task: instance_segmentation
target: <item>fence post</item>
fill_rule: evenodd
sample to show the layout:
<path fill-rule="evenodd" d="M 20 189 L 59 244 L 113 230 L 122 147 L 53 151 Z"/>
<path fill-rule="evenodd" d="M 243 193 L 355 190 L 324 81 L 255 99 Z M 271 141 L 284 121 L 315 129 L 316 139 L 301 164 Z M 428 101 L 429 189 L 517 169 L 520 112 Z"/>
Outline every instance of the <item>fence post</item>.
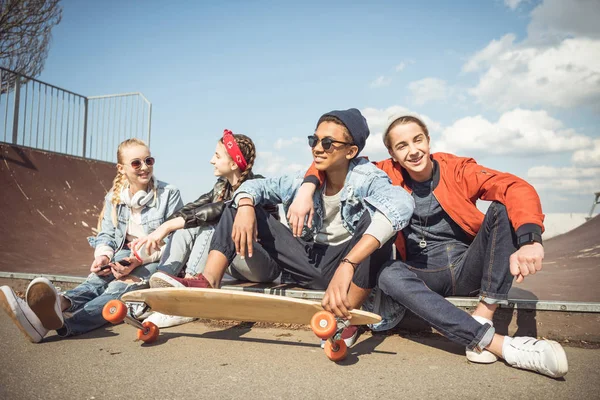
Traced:
<path fill-rule="evenodd" d="M 148 147 L 150 147 L 151 131 L 151 125 L 152 107 L 152 103 L 149 103 L 148 122 L 148 136 L 147 143 Z"/>
<path fill-rule="evenodd" d="M 88 98 L 86 97 L 84 101 L 84 116 L 83 137 L 83 142 L 82 157 L 86 159 L 87 138 L 88 113 Z"/>
<path fill-rule="evenodd" d="M 13 132 L 12 143 L 16 145 L 18 138 L 18 125 L 19 117 L 20 95 L 20 74 L 16 74 L 15 85 L 15 96 L 14 103 L 13 126 Z M 8 102 L 8 96 L 7 99 Z"/>

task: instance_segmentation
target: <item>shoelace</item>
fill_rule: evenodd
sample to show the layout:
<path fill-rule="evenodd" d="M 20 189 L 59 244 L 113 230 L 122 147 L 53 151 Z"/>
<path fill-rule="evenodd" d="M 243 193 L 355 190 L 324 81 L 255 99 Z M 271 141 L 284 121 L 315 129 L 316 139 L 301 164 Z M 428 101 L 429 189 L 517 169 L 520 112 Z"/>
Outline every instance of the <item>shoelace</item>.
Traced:
<path fill-rule="evenodd" d="M 548 371 L 548 370 L 542 362 L 542 358 L 541 354 L 544 350 L 538 350 L 539 346 L 543 344 L 537 340 L 531 345 L 530 341 L 523 343 L 521 347 L 516 347 L 510 344 L 515 350 L 516 366 L 520 368 L 527 369 L 541 370 Z"/>

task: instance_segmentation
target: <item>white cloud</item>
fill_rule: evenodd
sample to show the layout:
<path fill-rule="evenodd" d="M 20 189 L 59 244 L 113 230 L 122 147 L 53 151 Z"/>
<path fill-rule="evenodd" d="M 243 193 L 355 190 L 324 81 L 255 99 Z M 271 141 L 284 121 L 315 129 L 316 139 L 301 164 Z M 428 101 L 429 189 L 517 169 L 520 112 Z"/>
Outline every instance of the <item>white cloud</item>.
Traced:
<path fill-rule="evenodd" d="M 600 168 L 555 167 L 549 166 L 537 166 L 529 169 L 527 174 L 528 180 L 538 191 L 567 192 L 570 195 L 588 195 L 600 189 Z"/>
<path fill-rule="evenodd" d="M 595 139 L 593 145 L 591 148 L 576 151 L 573 155 L 572 160 L 577 166 L 600 167 L 600 139 Z"/>
<path fill-rule="evenodd" d="M 380 76 L 368 85 L 372 88 L 378 88 L 388 86 L 391 84 L 392 79 L 384 76 Z"/>
<path fill-rule="evenodd" d="M 398 64 L 395 68 L 396 71 L 399 72 L 403 71 L 406 66 L 406 63 L 404 62 L 402 62 Z"/>
<path fill-rule="evenodd" d="M 527 106 L 532 107 L 541 105 L 567 108 L 584 105 L 597 108 L 600 103 L 600 40 L 581 37 L 566 39 L 555 45 L 549 46 L 537 46 L 524 43 L 515 44 L 515 35 L 509 34 L 498 40 L 494 40 L 485 48 L 471 57 L 463 67 L 464 72 L 480 72 L 479 84 L 468 91 L 482 104 L 504 110 L 519 106 Z"/>
<path fill-rule="evenodd" d="M 433 145 L 436 151 L 444 151 L 456 153 L 501 154 L 509 154 L 530 155 L 579 150 L 591 145 L 592 139 L 564 127 L 561 121 L 551 117 L 546 111 L 536 111 L 516 109 L 505 113 L 496 122 L 492 122 L 481 116 L 467 117 L 458 120 L 443 130 L 441 140 Z"/>
<path fill-rule="evenodd" d="M 297 163 L 291 163 L 285 154 L 267 151 L 265 152 L 258 152 L 257 160 L 253 170 L 257 173 L 267 177 L 278 176 L 303 170 L 307 168 L 309 164 L 304 165 Z M 306 160 L 310 163 L 310 158 Z M 304 147 L 308 148 L 308 144 Z"/>
<path fill-rule="evenodd" d="M 519 5 L 519 4 L 523 2 L 525 0 L 504 0 L 504 4 L 512 10 L 515 10 Z"/>
<path fill-rule="evenodd" d="M 307 139 L 303 139 L 298 137 L 292 137 L 290 138 L 281 138 L 277 139 L 273 146 L 275 149 L 280 150 L 287 147 L 304 143 L 305 144 L 307 143 Z"/>
<path fill-rule="evenodd" d="M 600 25 L 597 18 L 600 14 L 600 1 L 596 0 L 546 0 L 536 7 L 531 14 L 532 19 L 528 27 L 528 40 L 535 42 L 550 42 L 569 37 L 585 36 L 591 38 L 600 38 Z"/>
<path fill-rule="evenodd" d="M 430 101 L 443 100 L 447 98 L 450 94 L 450 90 L 444 80 L 433 78 L 427 78 L 412 82 L 408 86 L 408 88 L 412 93 L 414 103 L 418 105 L 422 105 Z"/>

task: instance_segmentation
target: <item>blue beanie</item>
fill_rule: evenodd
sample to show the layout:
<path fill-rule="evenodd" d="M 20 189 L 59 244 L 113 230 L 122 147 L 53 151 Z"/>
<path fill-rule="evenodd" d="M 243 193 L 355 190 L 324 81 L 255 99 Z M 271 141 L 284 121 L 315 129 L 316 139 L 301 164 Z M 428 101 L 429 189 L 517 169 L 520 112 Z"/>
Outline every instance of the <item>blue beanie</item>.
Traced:
<path fill-rule="evenodd" d="M 366 120 L 357 108 L 352 108 L 347 110 L 335 110 L 322 115 L 319 120 L 317 126 L 321 123 L 324 117 L 329 116 L 335 117 L 342 121 L 342 122 L 348 130 L 353 139 L 354 144 L 358 147 L 358 153 L 360 153 L 365 146 L 368 137 L 370 133 Z"/>

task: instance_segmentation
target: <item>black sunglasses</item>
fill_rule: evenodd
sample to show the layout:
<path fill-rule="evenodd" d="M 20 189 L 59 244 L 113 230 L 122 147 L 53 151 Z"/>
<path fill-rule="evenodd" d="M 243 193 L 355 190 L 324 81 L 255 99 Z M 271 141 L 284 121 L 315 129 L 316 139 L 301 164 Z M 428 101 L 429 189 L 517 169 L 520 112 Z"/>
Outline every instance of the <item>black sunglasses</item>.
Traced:
<path fill-rule="evenodd" d="M 336 143 L 346 145 L 354 145 L 354 143 L 351 143 L 339 141 L 329 138 L 331 137 L 326 137 L 322 139 L 320 139 L 315 135 L 311 135 L 309 136 L 308 137 L 308 142 L 310 147 L 312 148 L 316 147 L 319 142 L 321 142 L 321 144 L 324 150 L 328 150 L 332 147 L 333 143 Z"/>
<path fill-rule="evenodd" d="M 143 163 L 144 164 L 149 167 L 153 166 L 155 163 L 155 159 L 152 157 L 148 157 L 143 160 L 139 159 L 133 159 L 130 163 L 131 167 L 137 170 L 141 168 Z"/>

